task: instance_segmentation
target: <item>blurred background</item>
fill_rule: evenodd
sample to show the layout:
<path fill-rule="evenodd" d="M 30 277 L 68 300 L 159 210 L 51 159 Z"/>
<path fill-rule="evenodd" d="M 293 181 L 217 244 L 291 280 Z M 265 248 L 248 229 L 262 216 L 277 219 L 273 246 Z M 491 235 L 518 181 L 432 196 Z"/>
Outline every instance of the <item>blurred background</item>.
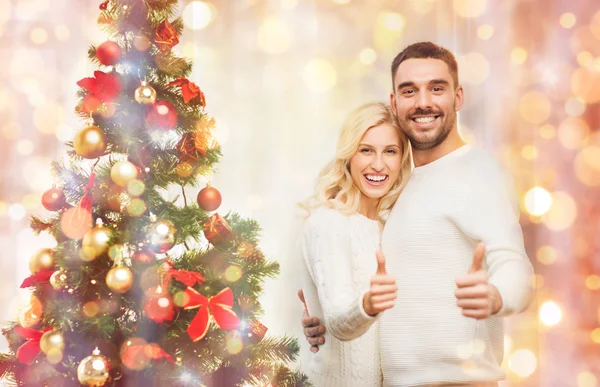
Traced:
<path fill-rule="evenodd" d="M 296 335 L 307 353 L 299 322 L 302 308 L 295 294 L 299 284 L 294 248 L 299 225 L 296 203 L 310 195 L 319 169 L 333 156 L 338 130 L 346 114 L 366 101 L 387 101 L 391 87 L 390 64 L 396 53 L 415 41 L 430 40 L 449 48 L 459 59 L 460 80 L 465 89 L 465 105 L 458 118 L 462 138 L 494 152 L 513 174 L 522 206 L 521 218 L 528 253 L 537 273 L 531 284 L 537 288 L 537 296 L 529 311 L 508 320 L 504 366 L 509 377 L 502 386 L 600 386 L 600 3 L 596 0 L 262 0 L 179 1 L 186 28 L 175 50 L 195 61 L 191 79 L 206 93 L 207 111 L 217 119 L 216 139 L 222 144 L 223 158 L 210 182 L 224 195 L 220 213 L 233 210 L 259 221 L 263 229 L 261 245 L 270 258 L 280 261 L 283 271 L 277 280 L 268 281 L 263 301 L 266 312 L 262 322 L 274 333 Z M 40 203 L 41 194 L 52 186 L 50 160 L 64 157 L 64 146 L 84 124 L 74 114 L 76 82 L 96 69 L 87 62 L 87 47 L 107 40 L 96 24 L 101 0 L 0 0 L 0 320 L 14 320 L 29 295 L 18 287 L 27 275 L 29 258 L 37 249 L 56 245 L 48 235 L 34 236 L 28 226 L 28 216 L 46 213 Z M 465 359 L 478 348 L 461 349 Z M 1 337 L 0 352 L 7 349 Z"/>

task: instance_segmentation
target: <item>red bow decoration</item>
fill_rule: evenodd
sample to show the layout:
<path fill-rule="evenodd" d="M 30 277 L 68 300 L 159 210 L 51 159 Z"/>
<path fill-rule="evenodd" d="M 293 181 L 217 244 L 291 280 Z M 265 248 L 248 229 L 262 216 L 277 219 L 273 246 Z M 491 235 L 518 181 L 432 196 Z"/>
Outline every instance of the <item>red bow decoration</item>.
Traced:
<path fill-rule="evenodd" d="M 167 289 L 169 282 L 172 278 L 181 282 L 185 285 L 189 287 L 193 286 L 196 284 L 200 284 L 204 281 L 204 277 L 200 273 L 191 271 L 171 269 L 165 275 L 166 286 L 163 286 Z"/>
<path fill-rule="evenodd" d="M 40 283 L 49 282 L 50 278 L 54 272 L 54 270 L 42 270 L 35 274 L 30 276 L 23 281 L 20 287 L 21 288 L 25 288 L 33 286 L 35 284 Z"/>
<path fill-rule="evenodd" d="M 94 77 L 90 77 L 84 78 L 77 82 L 77 85 L 88 91 L 88 93 L 84 98 L 82 108 L 83 111 L 87 113 L 94 111 L 100 106 L 102 102 L 110 102 L 118 96 L 122 88 L 121 83 L 118 77 L 112 74 L 108 74 L 101 71 L 94 71 Z"/>
<path fill-rule="evenodd" d="M 235 329 L 239 326 L 240 320 L 232 309 L 233 303 L 233 291 L 229 288 L 225 288 L 216 295 L 212 297 L 208 298 L 201 294 L 189 286 L 185 291 L 186 299 L 188 300 L 184 309 L 189 309 L 200 308 L 198 312 L 188 327 L 187 332 L 191 339 L 195 342 L 201 339 L 206 335 L 209 325 L 209 318 L 211 314 L 215 322 L 219 328 L 227 330 Z"/>
<path fill-rule="evenodd" d="M 171 82 L 165 86 L 167 87 L 174 86 L 180 86 L 183 97 L 185 104 L 196 98 L 199 97 L 199 102 L 203 108 L 206 104 L 205 95 L 197 85 L 184 77 L 180 76 L 176 81 Z"/>
<path fill-rule="evenodd" d="M 34 360 L 41 351 L 40 346 L 40 341 L 43 334 L 53 329 L 51 328 L 47 328 L 43 331 L 38 331 L 34 329 L 30 328 L 19 327 L 15 327 L 14 332 L 27 340 L 24 344 L 19 347 L 16 354 L 19 361 L 30 366 Z"/>
<path fill-rule="evenodd" d="M 151 343 L 146 345 L 133 345 L 128 348 L 123 355 L 123 361 L 126 365 L 135 363 L 135 359 L 139 359 L 140 355 L 144 355 L 154 360 L 158 360 L 164 358 L 168 363 L 174 364 L 174 361 L 171 355 L 164 351 L 157 343 Z"/>

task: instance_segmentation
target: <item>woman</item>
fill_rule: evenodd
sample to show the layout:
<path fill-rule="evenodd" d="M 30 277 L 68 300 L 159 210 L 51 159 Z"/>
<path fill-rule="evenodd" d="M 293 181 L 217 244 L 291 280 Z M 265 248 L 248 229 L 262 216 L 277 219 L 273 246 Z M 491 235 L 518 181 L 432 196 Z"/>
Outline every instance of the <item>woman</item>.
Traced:
<path fill-rule="evenodd" d="M 385 274 L 385 261 L 380 252 L 376 253 L 383 221 L 408 179 L 411 167 L 409 141 L 398 127 L 389 107 L 380 103 L 369 103 L 353 111 L 343 125 L 337 146 L 336 157 L 320 173 L 316 187 L 316 193 L 303 205 L 310 213 L 300 238 L 300 252 L 305 264 L 303 290 L 309 314 L 321 318 L 326 328 L 325 339 L 328 343 L 310 358 L 306 371 L 315 387 L 379 387 L 382 382 L 379 360 L 377 315 L 393 306 L 397 288 L 393 277 Z"/>

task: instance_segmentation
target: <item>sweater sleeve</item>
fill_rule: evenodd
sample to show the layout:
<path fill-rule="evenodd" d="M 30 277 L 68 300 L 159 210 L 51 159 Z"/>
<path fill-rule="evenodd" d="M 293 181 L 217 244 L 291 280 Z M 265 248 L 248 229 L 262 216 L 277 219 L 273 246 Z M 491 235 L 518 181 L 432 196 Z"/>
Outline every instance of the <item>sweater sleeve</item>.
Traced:
<path fill-rule="evenodd" d="M 352 340 L 363 335 L 377 318 L 369 315 L 364 311 L 362 304 L 362 298 L 366 290 L 358 288 L 352 277 L 352 254 L 348 218 L 332 210 L 322 212 L 307 222 L 301 241 L 301 253 L 311 278 L 316 288 L 320 305 L 323 312 L 323 322 L 326 328 L 333 336 L 342 341 Z M 310 313 L 311 306 L 307 305 Z"/>
<path fill-rule="evenodd" d="M 486 243 L 486 262 L 489 278 L 489 283 L 497 288 L 503 303 L 496 316 L 504 316 L 521 312 L 526 309 L 531 301 L 533 293 L 531 285 L 531 278 L 533 274 L 533 268 L 525 250 L 522 231 L 519 222 L 519 210 L 517 198 L 512 180 L 506 172 L 495 162 L 487 162 L 477 167 L 477 174 L 472 180 L 471 190 L 465 202 L 462 213 L 458 217 L 462 231 L 474 239 Z"/>

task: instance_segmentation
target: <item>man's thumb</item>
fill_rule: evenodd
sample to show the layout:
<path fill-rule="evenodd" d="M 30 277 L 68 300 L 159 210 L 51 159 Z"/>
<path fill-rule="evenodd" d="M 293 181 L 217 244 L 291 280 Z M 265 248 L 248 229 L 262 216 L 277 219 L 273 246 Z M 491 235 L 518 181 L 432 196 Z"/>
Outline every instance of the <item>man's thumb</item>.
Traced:
<path fill-rule="evenodd" d="M 484 243 L 480 242 L 476 247 L 473 254 L 473 259 L 472 264 L 469 270 L 469 273 L 473 273 L 482 269 L 483 265 L 483 261 L 485 257 L 485 253 L 486 247 Z"/>
<path fill-rule="evenodd" d="M 387 274 L 385 263 L 386 263 L 385 258 L 380 250 L 376 250 L 377 266 L 377 274 Z"/>

